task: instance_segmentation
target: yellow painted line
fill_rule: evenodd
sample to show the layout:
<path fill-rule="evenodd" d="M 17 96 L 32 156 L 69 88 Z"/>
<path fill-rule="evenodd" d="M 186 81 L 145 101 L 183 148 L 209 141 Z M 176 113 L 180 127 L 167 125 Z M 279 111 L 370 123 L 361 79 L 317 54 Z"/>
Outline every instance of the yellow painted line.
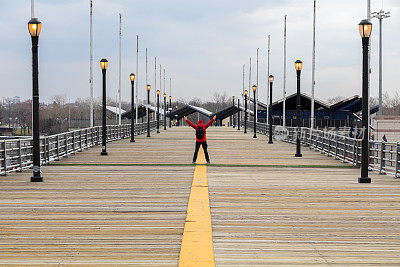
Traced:
<path fill-rule="evenodd" d="M 200 267 L 204 266 L 209 267 L 215 266 L 214 250 L 213 245 L 212 231 L 211 218 L 207 177 L 207 165 L 197 165 L 195 169 L 188 206 L 187 210 L 187 214 L 182 241 L 179 262 L 179 267 L 193 266 Z M 197 163 L 199 164 L 205 164 L 204 151 L 200 148 Z"/>

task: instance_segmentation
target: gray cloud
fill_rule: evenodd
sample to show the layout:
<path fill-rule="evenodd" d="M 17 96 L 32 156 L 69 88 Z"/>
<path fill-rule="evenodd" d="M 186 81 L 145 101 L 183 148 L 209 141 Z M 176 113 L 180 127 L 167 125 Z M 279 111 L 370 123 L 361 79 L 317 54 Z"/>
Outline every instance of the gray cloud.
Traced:
<path fill-rule="evenodd" d="M 233 95 L 240 95 L 242 83 L 241 66 L 246 63 L 246 86 L 249 56 L 253 58 L 253 83 L 255 83 L 255 60 L 256 48 L 260 47 L 259 77 L 261 98 L 265 100 L 266 78 L 267 35 L 271 33 L 272 43 L 271 71 L 275 76 L 275 99 L 281 97 L 283 70 L 283 16 L 288 14 L 288 93 L 294 92 L 294 76 L 293 63 L 298 57 L 304 61 L 303 82 L 303 91 L 309 94 L 311 81 L 312 0 L 262 1 L 193 1 L 171 0 L 128 1 L 94 0 L 94 21 L 95 95 L 100 97 L 100 74 L 98 60 L 105 56 L 110 61 L 108 82 L 109 96 L 114 97 L 118 86 L 118 12 L 123 13 L 123 99 L 130 100 L 128 73 L 135 72 L 136 52 L 136 34 L 140 34 L 140 66 L 138 80 L 142 90 L 140 96 L 144 96 L 144 48 L 149 47 L 149 82 L 154 84 L 154 56 L 166 68 L 167 76 L 173 78 L 173 96 L 189 99 L 193 97 L 210 98 L 213 93 L 226 91 Z M 40 40 L 40 85 L 41 99 L 48 100 L 52 95 L 65 92 L 70 98 L 87 97 L 89 93 L 89 31 L 88 18 L 89 0 L 62 1 L 36 0 L 36 12 L 43 24 L 43 31 Z M 341 0 L 319 1 L 318 6 L 316 96 L 325 99 L 331 96 L 360 94 L 361 58 L 361 43 L 356 24 L 366 15 L 366 0 L 345 1 Z M 0 73 L 1 84 L 0 91 L 2 96 L 19 95 L 28 99 L 31 94 L 30 42 L 26 25 L 30 15 L 30 0 L 2 0 L 0 6 L 3 14 L 0 25 L 0 30 L 4 36 L 0 45 L 0 56 L 3 62 Z M 386 1 L 384 8 L 392 12 L 392 17 L 384 21 L 384 89 L 392 93 L 397 90 L 397 63 L 400 59 L 398 29 L 400 5 L 396 0 Z M 377 95 L 378 59 L 378 25 L 375 20 L 372 45 L 372 63 L 373 69 L 371 95 Z M 373 10 L 380 10 L 381 1 L 373 1 Z"/>

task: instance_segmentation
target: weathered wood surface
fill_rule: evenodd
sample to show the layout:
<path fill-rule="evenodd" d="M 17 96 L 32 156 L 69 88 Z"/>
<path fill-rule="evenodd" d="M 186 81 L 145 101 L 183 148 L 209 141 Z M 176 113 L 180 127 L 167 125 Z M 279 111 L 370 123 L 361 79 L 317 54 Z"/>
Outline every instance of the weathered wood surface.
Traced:
<path fill-rule="evenodd" d="M 294 145 L 277 142 L 273 145 L 268 145 L 264 136 L 254 140 L 250 134 L 245 135 L 232 128 L 211 128 L 207 131 L 211 162 L 217 164 L 231 164 L 231 167 L 208 166 L 208 179 L 216 266 L 293 265 L 334 265 L 400 265 L 400 181 L 389 176 L 372 174 L 373 184 L 357 184 L 358 169 L 239 167 L 235 164 L 280 165 L 320 165 L 343 166 L 341 162 L 303 147 L 303 158 L 294 158 Z M 137 266 L 177 266 L 190 190 L 193 178 L 194 167 L 154 165 L 148 166 L 101 166 L 47 166 L 43 168 L 45 182 L 37 184 L 29 183 L 30 171 L 0 178 L 0 264 L 129 264 Z M 108 144 L 109 157 L 99 157 L 100 147 L 87 150 L 60 161 L 59 164 L 87 163 L 162 164 L 169 163 L 190 164 L 194 146 L 194 131 L 182 126 L 157 135 L 153 132 L 151 140 L 140 136 L 135 143 L 123 140 Z"/>

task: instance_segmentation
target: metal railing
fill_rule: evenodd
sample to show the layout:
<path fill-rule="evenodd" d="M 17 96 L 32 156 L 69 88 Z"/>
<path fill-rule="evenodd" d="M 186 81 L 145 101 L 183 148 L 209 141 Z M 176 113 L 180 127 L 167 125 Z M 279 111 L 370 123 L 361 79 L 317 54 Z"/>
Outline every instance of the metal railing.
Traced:
<path fill-rule="evenodd" d="M 354 138 L 335 132 L 323 130 L 318 130 L 304 127 L 300 127 L 300 140 L 302 145 L 326 155 L 342 161 L 345 163 L 351 164 L 356 167 L 359 167 L 361 163 L 361 139 Z M 369 140 L 369 169 L 379 172 L 381 174 L 390 174 L 400 179 L 400 143 Z M 287 132 L 282 140 L 291 143 L 296 143 L 297 131 L 297 127 L 286 127 Z M 257 123 L 257 133 L 265 135 L 268 135 L 269 126 L 265 123 Z M 252 121 L 247 121 L 247 127 L 254 130 Z M 275 130 L 276 126 L 273 126 L 274 136 L 276 132 Z"/>
<path fill-rule="evenodd" d="M 57 161 L 62 158 L 101 144 L 102 138 L 102 126 L 96 126 L 94 127 L 71 131 L 49 136 L 44 136 L 40 138 L 41 161 L 41 165 L 45 165 L 53 161 Z M 11 139 L 0 140 L 0 175 L 6 175 L 12 172 L 19 172 L 25 169 L 32 167 L 32 162 L 33 158 L 32 153 L 32 137 L 27 138 Z M 131 131 L 130 124 L 125 124 L 121 125 L 107 125 L 107 142 L 110 142 L 126 138 L 130 138 Z M 147 132 L 147 123 L 135 124 L 135 136 Z M 150 130 L 156 130 L 156 121 L 150 122 Z M 164 124 L 160 120 L 160 127 Z"/>

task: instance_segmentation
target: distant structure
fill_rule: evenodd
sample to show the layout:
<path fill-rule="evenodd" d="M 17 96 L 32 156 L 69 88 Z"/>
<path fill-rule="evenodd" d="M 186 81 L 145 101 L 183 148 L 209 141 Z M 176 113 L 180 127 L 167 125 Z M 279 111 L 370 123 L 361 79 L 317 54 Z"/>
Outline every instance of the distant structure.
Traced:
<path fill-rule="evenodd" d="M 13 104 L 17 104 L 21 103 L 21 98 L 18 96 L 14 96 L 13 100 L 12 101 Z"/>
<path fill-rule="evenodd" d="M 375 117 L 374 122 L 374 139 L 378 141 L 382 141 L 384 139 L 384 135 L 386 137 L 387 141 L 392 142 L 400 142 L 400 116 L 386 116 L 384 115 L 382 116 L 379 115 Z"/>

